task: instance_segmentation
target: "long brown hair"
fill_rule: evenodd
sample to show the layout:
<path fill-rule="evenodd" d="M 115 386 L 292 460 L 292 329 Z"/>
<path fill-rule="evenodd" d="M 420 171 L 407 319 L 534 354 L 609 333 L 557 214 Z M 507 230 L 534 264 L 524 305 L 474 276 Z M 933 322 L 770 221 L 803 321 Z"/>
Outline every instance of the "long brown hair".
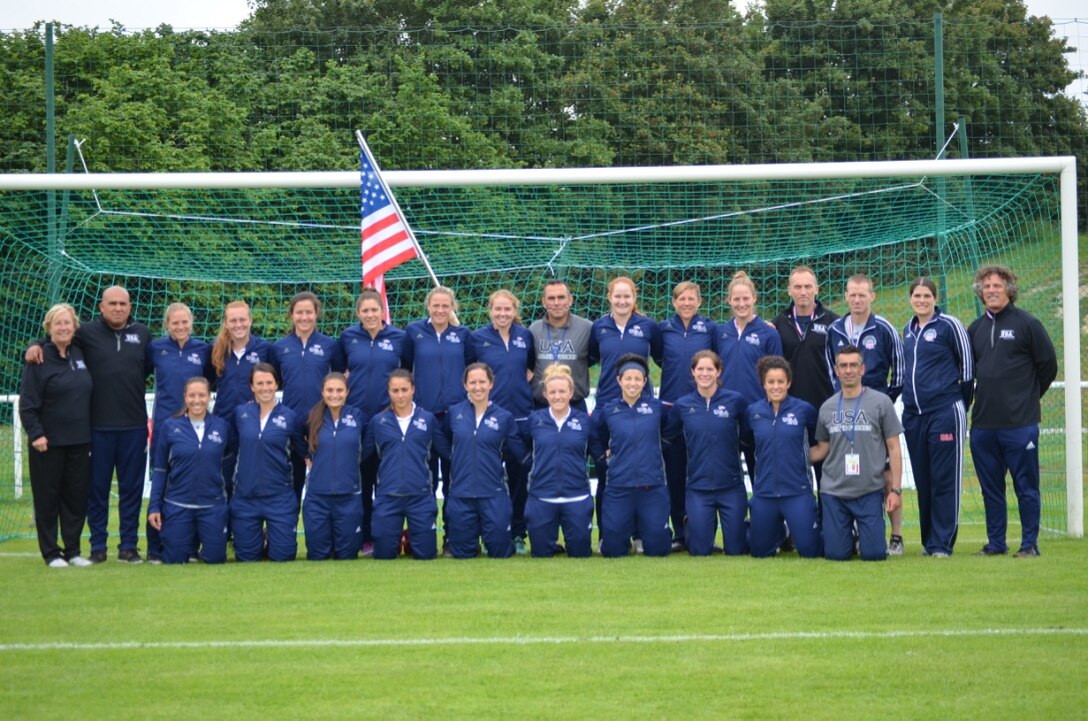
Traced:
<path fill-rule="evenodd" d="M 323 395 L 312 408 L 309 413 L 307 420 L 308 444 L 311 454 L 315 453 L 319 445 L 318 434 L 323 424 L 324 416 L 327 407 Z M 330 372 L 323 378 L 321 386 L 323 391 L 325 385 L 331 380 L 338 380 L 343 383 L 347 388 L 347 382 L 346 378 L 342 373 L 336 372 Z"/>

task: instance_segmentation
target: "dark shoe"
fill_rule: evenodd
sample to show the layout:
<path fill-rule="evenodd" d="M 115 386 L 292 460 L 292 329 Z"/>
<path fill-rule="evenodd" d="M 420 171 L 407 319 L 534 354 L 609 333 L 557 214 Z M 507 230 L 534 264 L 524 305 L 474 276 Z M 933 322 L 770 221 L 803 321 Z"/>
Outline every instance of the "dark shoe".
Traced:
<path fill-rule="evenodd" d="M 92 551 L 88 558 L 92 564 L 96 564 L 95 565 L 103 563 L 107 561 L 107 555 L 106 551 L 102 550 L 98 550 L 96 551 Z"/>
<path fill-rule="evenodd" d="M 564 545 L 560 543 L 556 542 L 553 549 L 554 554 L 566 554 L 566 549 Z"/>
<path fill-rule="evenodd" d="M 779 551 L 783 553 L 788 553 L 795 550 L 795 546 L 791 535 L 786 535 L 785 539 L 782 542 L 779 547 Z"/>
<path fill-rule="evenodd" d="M 1028 547 L 1020 550 L 1014 554 L 1014 558 L 1031 558 L 1038 557 L 1040 554 L 1037 547 Z"/>
<path fill-rule="evenodd" d="M 887 551 L 888 555 L 893 556 L 900 556 L 904 554 L 904 544 L 902 536 L 893 534 L 890 538 Z"/>
<path fill-rule="evenodd" d="M 980 551 L 976 552 L 975 556 L 998 556 L 1007 555 L 1007 551 L 996 551 L 992 549 L 988 546 L 984 546 Z"/>
<path fill-rule="evenodd" d="M 685 550 L 685 544 L 681 540 L 677 539 L 672 541 L 670 551 L 675 553 L 676 552 L 681 552 Z"/>
<path fill-rule="evenodd" d="M 120 562 L 132 564 L 138 564 L 143 563 L 143 559 L 136 549 L 125 549 L 118 552 L 117 560 Z"/>
<path fill-rule="evenodd" d="M 528 549 L 524 539 L 519 537 L 514 539 L 513 545 L 514 545 L 516 555 L 529 555 L 529 549 Z"/>

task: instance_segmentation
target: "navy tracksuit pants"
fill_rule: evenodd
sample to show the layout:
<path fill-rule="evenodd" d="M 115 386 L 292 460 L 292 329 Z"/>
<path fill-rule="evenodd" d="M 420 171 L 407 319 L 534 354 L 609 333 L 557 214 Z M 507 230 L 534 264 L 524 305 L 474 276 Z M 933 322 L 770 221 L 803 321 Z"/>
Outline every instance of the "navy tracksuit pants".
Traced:
<path fill-rule="evenodd" d="M 966 436 L 966 412 L 962 401 L 957 401 L 942 410 L 919 415 L 904 411 L 903 426 L 917 493 L 921 541 L 927 554 L 940 553 L 951 554 L 957 537 L 962 481 L 964 440 Z"/>
<path fill-rule="evenodd" d="M 970 442 L 973 459 L 984 501 L 989 550 L 1000 553 L 1008 550 L 1006 540 L 1007 526 L 1006 471 L 1011 474 L 1018 503 L 1022 532 L 1021 549 L 1037 548 L 1041 516 L 1040 478 L 1038 453 L 1039 433 L 1038 424 L 1014 429 L 986 429 L 972 428 Z"/>

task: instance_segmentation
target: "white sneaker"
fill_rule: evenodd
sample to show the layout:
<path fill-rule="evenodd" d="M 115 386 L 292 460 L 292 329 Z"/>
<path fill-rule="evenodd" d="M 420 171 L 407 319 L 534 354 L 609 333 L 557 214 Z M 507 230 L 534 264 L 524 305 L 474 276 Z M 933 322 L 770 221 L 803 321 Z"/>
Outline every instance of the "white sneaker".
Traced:
<path fill-rule="evenodd" d="M 73 567 L 89 567 L 94 565 L 91 561 L 81 556 L 76 556 L 68 559 L 68 564 Z"/>
<path fill-rule="evenodd" d="M 66 568 L 70 565 L 66 560 L 60 557 L 56 557 L 47 564 L 49 568 Z"/>
<path fill-rule="evenodd" d="M 643 554 L 644 550 L 643 543 L 641 539 L 634 539 L 634 554 Z"/>

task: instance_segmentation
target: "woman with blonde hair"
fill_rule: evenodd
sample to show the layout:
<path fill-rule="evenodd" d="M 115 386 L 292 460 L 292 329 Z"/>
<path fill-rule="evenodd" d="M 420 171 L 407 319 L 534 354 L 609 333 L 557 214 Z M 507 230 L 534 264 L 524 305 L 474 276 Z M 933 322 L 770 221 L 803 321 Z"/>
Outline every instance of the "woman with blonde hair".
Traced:
<path fill-rule="evenodd" d="M 80 322 L 74 308 L 67 304 L 56 304 L 46 313 L 43 324 L 48 339 L 42 344 L 42 362 L 25 364 L 19 398 L 20 417 L 30 445 L 29 466 L 38 544 L 43 559 L 50 568 L 91 566 L 91 561 L 81 556 L 80 544 L 82 528 L 86 519 L 90 473 L 91 411 L 92 380 L 80 348 L 71 344 Z M 58 524 L 63 547 L 57 544 Z"/>

